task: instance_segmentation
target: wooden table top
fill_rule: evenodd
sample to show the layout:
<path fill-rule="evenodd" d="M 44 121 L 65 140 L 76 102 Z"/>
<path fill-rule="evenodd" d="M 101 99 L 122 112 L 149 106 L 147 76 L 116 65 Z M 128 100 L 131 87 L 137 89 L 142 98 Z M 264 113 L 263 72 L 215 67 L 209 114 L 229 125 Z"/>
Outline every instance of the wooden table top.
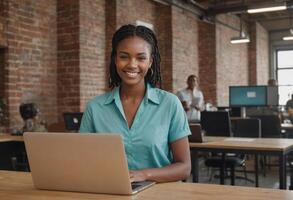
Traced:
<path fill-rule="evenodd" d="M 287 130 L 293 130 L 293 124 L 282 123 L 281 126 L 282 129 Z"/>
<path fill-rule="evenodd" d="M 211 200 L 209 199 L 226 200 L 235 200 L 233 199 L 242 200 L 252 199 L 261 200 L 273 199 L 284 200 L 293 200 L 293 191 L 285 190 L 271 189 L 244 187 L 206 184 L 188 183 L 170 183 L 158 184 L 135 195 L 130 196 L 95 194 L 86 193 L 64 192 L 56 191 L 38 190 L 33 187 L 32 181 L 30 173 L 22 172 L 16 172 L 0 171 L 0 200 L 24 200 L 22 199 L 30 200 L 46 199 L 63 200 L 75 199 L 116 200 L 147 200 L 192 199 Z"/>
<path fill-rule="evenodd" d="M 278 152 L 281 151 L 285 151 L 291 148 L 293 148 L 293 139 L 275 138 L 248 138 L 226 137 L 218 137 L 206 136 L 205 138 L 205 142 L 203 143 L 190 143 L 190 147 L 199 148 L 209 148 L 234 149 L 251 150 L 270 151 L 274 151 Z"/>
<path fill-rule="evenodd" d="M 23 136 L 9 135 L 11 134 L 0 133 L 0 142 L 4 142 L 15 141 L 23 141 Z"/>

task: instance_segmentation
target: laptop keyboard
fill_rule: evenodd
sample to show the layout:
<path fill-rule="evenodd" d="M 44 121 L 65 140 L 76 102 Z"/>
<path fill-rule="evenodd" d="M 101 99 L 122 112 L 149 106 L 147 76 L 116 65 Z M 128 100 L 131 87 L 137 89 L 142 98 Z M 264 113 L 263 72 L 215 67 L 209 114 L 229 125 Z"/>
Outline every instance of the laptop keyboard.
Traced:
<path fill-rule="evenodd" d="M 136 188 L 141 186 L 142 185 L 136 182 L 132 182 L 134 183 L 131 183 L 132 190 L 134 190 Z"/>

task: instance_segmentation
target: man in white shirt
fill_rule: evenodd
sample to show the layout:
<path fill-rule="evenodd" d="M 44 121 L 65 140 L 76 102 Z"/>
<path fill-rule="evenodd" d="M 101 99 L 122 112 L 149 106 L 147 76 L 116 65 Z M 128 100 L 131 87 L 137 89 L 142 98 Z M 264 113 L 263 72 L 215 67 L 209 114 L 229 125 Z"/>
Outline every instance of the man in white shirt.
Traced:
<path fill-rule="evenodd" d="M 200 120 L 200 111 L 204 111 L 204 98 L 202 93 L 199 89 L 198 84 L 198 80 L 197 76 L 194 75 L 190 75 L 187 79 L 187 88 L 181 90 L 177 92 L 177 95 L 181 102 L 185 111 L 186 111 L 187 117 L 189 122 L 199 122 Z"/>

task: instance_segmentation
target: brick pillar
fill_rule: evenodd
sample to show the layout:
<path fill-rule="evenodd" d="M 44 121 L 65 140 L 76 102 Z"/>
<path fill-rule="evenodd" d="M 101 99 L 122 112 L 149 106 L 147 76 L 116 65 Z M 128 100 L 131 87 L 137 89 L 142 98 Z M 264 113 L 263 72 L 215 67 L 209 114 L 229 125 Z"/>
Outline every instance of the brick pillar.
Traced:
<path fill-rule="evenodd" d="M 98 0 L 80 0 L 79 11 L 80 21 L 79 25 L 80 55 L 79 59 L 80 77 L 80 110 L 83 111 L 86 106 L 87 102 L 95 96 L 104 93 L 107 86 L 107 81 L 106 70 L 109 67 L 105 65 L 105 28 L 106 24 L 105 9 L 105 1 L 101 0 L 97 1 Z"/>
<path fill-rule="evenodd" d="M 110 56 L 111 55 L 112 47 L 111 43 L 112 41 L 112 37 L 115 32 L 117 28 L 117 4 L 116 0 L 106 0 L 106 4 L 105 6 L 106 14 L 105 12 L 106 18 L 105 37 L 106 44 L 105 47 L 105 54 L 106 78 L 106 87 L 108 87 L 108 79 L 110 75 L 109 74 Z"/>
<path fill-rule="evenodd" d="M 217 90 L 216 86 L 217 82 L 216 65 L 216 33 L 215 25 L 199 21 L 198 24 L 198 29 L 199 33 L 198 38 L 199 66 L 199 83 L 200 87 L 203 92 L 205 99 L 206 102 L 209 102 L 215 105 L 217 105 Z"/>
<path fill-rule="evenodd" d="M 57 101 L 59 117 L 61 117 L 63 112 L 74 111 L 79 111 L 80 105 L 80 83 L 79 52 L 80 48 L 79 39 L 79 0 L 73 0 L 69 1 L 57 1 L 57 50 L 58 54 L 57 61 L 57 65 L 58 99 Z"/>
<path fill-rule="evenodd" d="M 161 57 L 161 70 L 162 84 L 162 88 L 168 91 L 172 92 L 173 90 L 173 73 L 172 52 L 172 13 L 171 6 L 167 6 L 160 4 L 156 4 L 156 23 L 157 23 L 155 27 L 157 28 L 155 31 L 159 45 L 159 49 Z"/>
<path fill-rule="evenodd" d="M 250 24 L 249 22 L 249 30 L 250 42 L 248 46 L 248 60 L 249 64 L 248 67 L 248 71 L 249 77 L 248 75 L 249 82 L 248 80 L 249 85 L 256 85 L 257 83 L 257 63 L 256 46 L 257 46 L 256 41 L 256 24 L 255 22 L 251 22 Z"/>

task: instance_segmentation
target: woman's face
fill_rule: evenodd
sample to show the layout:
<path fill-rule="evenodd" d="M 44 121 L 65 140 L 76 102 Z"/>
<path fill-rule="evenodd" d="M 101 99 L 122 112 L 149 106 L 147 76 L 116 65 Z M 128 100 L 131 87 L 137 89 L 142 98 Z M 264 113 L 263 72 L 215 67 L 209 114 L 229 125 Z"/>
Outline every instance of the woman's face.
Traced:
<path fill-rule="evenodd" d="M 197 78 L 195 77 L 189 77 L 187 81 L 188 88 L 193 89 L 198 87 L 198 85 Z"/>
<path fill-rule="evenodd" d="M 117 47 L 116 57 L 115 58 L 116 70 L 122 81 L 122 85 L 134 86 L 137 85 L 144 85 L 144 78 L 152 63 L 151 52 L 151 48 L 148 42 L 141 38 L 136 36 L 134 37 L 126 38 L 119 43 Z"/>

